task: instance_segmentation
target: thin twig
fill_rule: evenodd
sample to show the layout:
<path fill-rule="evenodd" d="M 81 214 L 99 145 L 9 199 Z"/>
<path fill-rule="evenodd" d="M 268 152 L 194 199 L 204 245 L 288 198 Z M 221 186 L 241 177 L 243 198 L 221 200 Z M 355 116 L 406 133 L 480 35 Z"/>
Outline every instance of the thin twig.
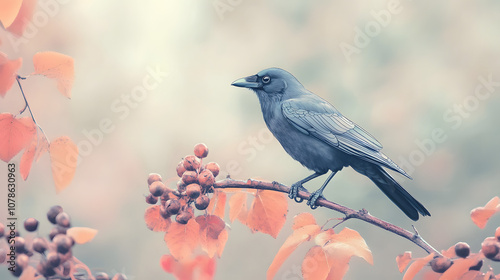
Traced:
<path fill-rule="evenodd" d="M 380 219 L 371 215 L 365 210 L 357 211 L 322 198 L 317 200 L 317 205 L 339 212 L 345 215 L 344 221 L 348 219 L 359 219 L 400 236 L 412 242 L 423 249 L 428 253 L 435 253 L 437 256 L 442 254 L 430 245 L 418 234 L 414 234 L 407 230 Z M 269 182 L 250 179 L 246 181 L 234 180 L 226 177 L 226 179 L 218 181 L 214 184 L 214 188 L 246 188 L 268 190 L 276 191 L 286 193 L 290 193 L 290 187 L 276 182 Z M 306 191 L 300 190 L 297 196 L 305 200 L 307 200 L 312 195 Z"/>

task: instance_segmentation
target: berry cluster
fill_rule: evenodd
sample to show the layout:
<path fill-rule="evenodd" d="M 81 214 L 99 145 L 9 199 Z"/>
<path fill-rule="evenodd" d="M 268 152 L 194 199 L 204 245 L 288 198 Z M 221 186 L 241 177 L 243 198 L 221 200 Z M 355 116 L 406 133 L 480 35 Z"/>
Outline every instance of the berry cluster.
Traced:
<path fill-rule="evenodd" d="M 67 230 L 71 227 L 70 216 L 65 212 L 61 206 L 52 206 L 47 213 L 47 219 L 54 225 L 47 238 L 40 236 L 37 232 L 39 221 L 33 218 L 29 218 L 24 221 L 24 227 L 27 232 L 36 232 L 35 236 L 28 234 L 24 239 L 17 230 L 13 234 L 5 232 L 5 226 L 0 223 L 0 238 L 4 236 L 7 242 L 5 247 L 0 244 L 0 264 L 7 263 L 11 266 L 15 263 L 15 270 L 11 272 L 15 277 L 20 277 L 23 272 L 29 266 L 33 266 L 36 270 L 36 277 L 43 277 L 53 279 L 53 277 L 57 277 L 61 279 L 83 279 L 87 276 L 92 276 L 76 270 L 83 269 L 90 273 L 88 267 L 76 259 L 72 253 L 72 248 L 75 244 L 74 239 L 67 235 Z M 106 273 L 98 273 L 94 279 L 107 280 L 111 279 Z M 116 274 L 113 280 L 126 279 L 124 275 L 120 274 Z M 15 246 L 15 253 L 10 252 L 11 246 Z M 14 242 L 10 240 L 14 236 Z"/>
<path fill-rule="evenodd" d="M 187 155 L 177 166 L 176 171 L 180 179 L 177 184 L 177 189 L 173 190 L 164 184 L 160 175 L 153 173 L 148 176 L 148 185 L 150 194 L 146 195 L 146 202 L 150 204 L 155 204 L 160 200 L 160 215 L 167 220 L 171 216 L 176 215 L 175 220 L 181 224 L 186 224 L 190 219 L 194 217 L 194 209 L 192 205 L 199 210 L 205 210 L 210 203 L 210 198 L 206 195 L 213 192 L 213 186 L 215 182 L 215 178 L 219 174 L 220 168 L 218 164 L 214 162 L 210 162 L 204 165 L 202 163 L 202 159 L 208 155 L 208 147 L 201 143 L 194 146 L 194 155 Z"/>
<path fill-rule="evenodd" d="M 483 255 L 484 257 L 493 261 L 500 262 L 500 227 L 496 228 L 495 237 L 488 237 L 483 241 L 481 249 L 482 250 L 478 253 Z M 438 273 L 442 273 L 449 269 L 453 264 L 453 259 L 443 256 L 439 256 L 434 258 L 430 263 L 432 270 Z M 455 255 L 459 258 L 467 258 L 473 255 L 468 244 L 464 242 L 458 242 L 454 247 L 454 251 Z M 470 267 L 469 270 L 474 270 L 479 271 L 483 264 L 483 257 L 479 256 L 477 263 Z"/>

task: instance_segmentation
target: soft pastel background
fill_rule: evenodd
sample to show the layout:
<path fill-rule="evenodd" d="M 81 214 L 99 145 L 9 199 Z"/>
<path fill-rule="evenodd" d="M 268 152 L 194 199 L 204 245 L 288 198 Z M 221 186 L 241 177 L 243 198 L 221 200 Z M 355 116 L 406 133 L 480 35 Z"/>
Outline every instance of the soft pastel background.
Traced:
<path fill-rule="evenodd" d="M 264 1 L 223 0 L 207 1 L 39 1 L 38 13 L 48 15 L 48 21 L 37 24 L 21 41 L 0 30 L 1 50 L 12 58 L 23 57 L 22 76 L 32 72 L 32 55 L 39 51 L 57 51 L 74 57 L 76 78 L 70 101 L 58 93 L 52 81 L 42 77 L 32 77 L 22 83 L 36 118 L 51 140 L 63 134 L 70 136 L 81 148 L 89 143 L 71 186 L 56 196 L 47 155 L 34 165 L 27 182 L 19 182 L 17 210 L 20 218 L 34 217 L 42 221 L 40 233 L 48 233 L 50 227 L 45 218 L 46 209 L 55 204 L 62 205 L 71 216 L 73 225 L 96 228 L 100 231 L 92 242 L 75 248 L 73 253 L 95 271 L 123 272 L 131 279 L 174 279 L 159 267 L 159 257 L 168 252 L 162 234 L 149 231 L 143 221 L 147 174 L 158 171 L 165 179 L 175 177 L 175 166 L 183 156 L 192 153 L 193 144 L 204 141 L 210 148 L 209 160 L 218 162 L 223 170 L 220 175 L 243 179 L 258 177 L 290 184 L 311 173 L 287 155 L 276 140 L 271 139 L 262 119 L 256 96 L 250 91 L 229 86 L 232 81 L 272 66 L 284 68 L 294 74 L 306 87 L 334 104 L 340 111 L 372 133 L 384 146 L 384 152 L 411 173 L 414 181 L 397 178 L 433 215 L 413 223 L 367 179 L 348 169 L 338 173 L 325 192 L 326 198 L 356 209 L 367 208 L 373 215 L 409 229 L 414 224 L 427 241 L 439 249 L 445 249 L 459 241 L 469 242 L 473 251 L 478 251 L 482 240 L 500 224 L 498 215 L 482 231 L 469 220 L 469 211 L 499 194 L 500 86 L 493 87 L 481 101 L 473 95 L 482 78 L 500 82 L 500 3 L 496 1 L 400 1 L 397 12 L 354 53 L 346 56 L 340 45 L 356 46 L 355 35 L 367 27 L 380 26 L 373 15 L 392 6 L 391 1 L 372 1 L 360 4 L 355 1 L 312 1 L 286 0 Z M 217 263 L 216 279 L 263 279 L 274 256 L 290 232 L 292 216 L 309 210 L 304 204 L 290 203 L 288 220 L 277 239 L 263 234 L 254 234 L 237 222 L 233 223 L 223 256 Z M 416 256 L 424 256 L 424 252 L 409 241 L 359 221 L 350 221 L 344 224 L 360 232 L 373 252 L 374 266 L 354 257 L 345 279 L 401 279 L 394 260 L 397 255 L 409 250 Z M 293 254 L 277 275 L 277 279 L 299 279 L 301 260 L 308 248 L 307 244 Z M 152 70 L 169 74 L 158 78 L 158 85 L 127 106 L 123 98 L 130 97 Z M 17 112 L 23 105 L 18 89 L 14 87 L 0 102 L 0 112 Z M 319 223 L 341 215 L 323 208 L 313 212 Z M 112 120 L 114 130 L 108 133 L 97 132 L 101 120 Z M 446 139 L 439 143 L 428 140 L 435 129 L 443 129 Z M 0 163 L 1 182 L 5 182 L 6 163 Z M 424 142 L 430 150 L 425 156 L 417 143 Z M 307 185 L 312 189 L 318 188 L 323 179 L 318 179 Z M 456 105 L 466 106 L 462 115 L 454 111 Z M 6 210 L 0 209 L 0 221 L 5 221 Z M 11 279 L 2 267 L 0 278 Z M 51 10 L 44 11 L 43 3 L 52 3 Z M 1 198 L 6 196 L 6 188 L 0 188 Z M 413 162 L 413 166 L 404 165 L 404 161 Z"/>

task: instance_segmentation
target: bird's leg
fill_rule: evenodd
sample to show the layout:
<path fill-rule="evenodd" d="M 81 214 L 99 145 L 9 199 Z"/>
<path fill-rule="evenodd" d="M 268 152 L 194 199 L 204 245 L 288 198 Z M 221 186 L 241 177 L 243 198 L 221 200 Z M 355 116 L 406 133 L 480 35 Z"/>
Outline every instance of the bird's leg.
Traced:
<path fill-rule="evenodd" d="M 316 203 L 319 198 L 322 197 L 322 193 L 325 188 L 329 182 L 337 172 L 338 171 L 332 171 L 332 172 L 328 177 L 327 179 L 319 189 L 312 193 L 307 203 L 311 208 L 312 209 L 316 209 L 317 207 Z"/>
<path fill-rule="evenodd" d="M 298 196 L 298 191 L 300 190 L 307 191 L 302 185 L 307 182 L 313 179 L 326 173 L 327 172 L 315 172 L 315 173 L 293 184 L 292 184 L 289 195 L 289 198 L 293 199 L 297 202 L 299 203 L 303 201 L 303 199 L 299 197 Z"/>

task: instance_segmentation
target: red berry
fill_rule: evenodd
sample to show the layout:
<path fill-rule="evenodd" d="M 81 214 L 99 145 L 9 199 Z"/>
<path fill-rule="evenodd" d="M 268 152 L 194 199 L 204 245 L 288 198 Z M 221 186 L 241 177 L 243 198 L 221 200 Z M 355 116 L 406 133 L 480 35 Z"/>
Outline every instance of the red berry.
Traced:
<path fill-rule="evenodd" d="M 458 257 L 465 258 L 470 255 L 470 246 L 466 243 L 462 242 L 458 242 L 455 246 L 455 252 Z"/>
<path fill-rule="evenodd" d="M 161 182 L 160 181 L 156 181 L 149 185 L 149 190 L 152 195 L 156 197 L 158 197 L 162 195 L 166 190 L 166 186 Z"/>
<path fill-rule="evenodd" d="M 101 273 L 97 273 L 95 276 L 95 279 L 98 280 L 110 280 L 109 276 L 107 276 L 109 275 L 103 272 L 99 272 Z"/>
<path fill-rule="evenodd" d="M 32 244 L 33 250 L 39 253 L 44 253 L 47 248 L 47 243 L 46 239 L 39 237 L 37 237 L 33 239 Z"/>
<path fill-rule="evenodd" d="M 212 187 L 215 182 L 215 179 L 211 171 L 207 169 L 205 170 L 203 170 L 198 176 L 198 181 L 201 186 L 205 189 Z"/>
<path fill-rule="evenodd" d="M 430 261 L 430 263 L 431 267 L 434 272 L 441 273 L 445 272 L 453 263 L 454 262 L 450 259 L 445 257 L 437 257 Z"/>
<path fill-rule="evenodd" d="M 151 204 L 153 205 L 157 203 L 158 199 L 151 194 L 150 194 L 146 196 L 146 203 Z"/>
<path fill-rule="evenodd" d="M 500 227 L 498 227 L 495 232 L 495 236 L 498 241 L 500 241 Z"/>
<path fill-rule="evenodd" d="M 61 262 L 61 261 L 60 257 L 58 253 L 54 251 L 52 251 L 48 253 L 46 257 L 47 261 L 47 262 L 51 267 L 55 268 L 59 266 Z"/>
<path fill-rule="evenodd" d="M 148 185 L 151 185 L 153 182 L 160 181 L 161 183 L 162 179 L 161 175 L 160 175 L 156 173 L 150 173 L 148 177 Z"/>
<path fill-rule="evenodd" d="M 57 205 L 56 206 L 52 206 L 47 213 L 47 217 L 49 221 L 53 224 L 56 224 L 56 218 L 59 213 L 63 212 L 63 208 L 61 206 Z"/>
<path fill-rule="evenodd" d="M 160 216 L 164 218 L 164 219 L 168 219 L 171 216 L 169 212 L 168 214 L 167 207 L 166 209 L 165 205 L 160 205 L 160 211 L 159 209 Z"/>
<path fill-rule="evenodd" d="M 62 254 L 64 254 L 68 253 L 73 244 L 73 242 L 71 239 L 71 238 L 64 234 L 57 234 L 53 239 L 53 243 L 56 245 L 57 251 L 58 252 Z"/>
<path fill-rule="evenodd" d="M 499 252 L 500 250 L 500 245 L 496 238 L 492 237 L 488 237 L 483 241 L 481 250 L 485 257 L 489 259 L 494 259 Z"/>
<path fill-rule="evenodd" d="M 56 221 L 57 225 L 58 225 L 65 228 L 69 228 L 70 226 L 70 216 L 65 212 L 60 212 L 56 217 Z"/>
<path fill-rule="evenodd" d="M 23 269 L 27 267 L 29 263 L 29 257 L 25 254 L 20 254 L 16 256 L 16 266 L 19 267 Z"/>
<path fill-rule="evenodd" d="M 38 220 L 37 220 L 33 218 L 29 218 L 24 221 L 24 226 L 27 231 L 31 232 L 36 231 L 39 223 Z"/>
<path fill-rule="evenodd" d="M 181 224 L 187 224 L 190 219 L 193 218 L 193 214 L 192 211 L 181 211 L 176 217 L 176 222 L 180 223 Z"/>
<path fill-rule="evenodd" d="M 196 209 L 201 210 L 205 210 L 208 206 L 210 202 L 210 201 L 209 197 L 205 195 L 202 195 L 195 199 L 195 205 Z"/>
<path fill-rule="evenodd" d="M 208 147 L 204 144 L 202 143 L 198 143 L 200 144 L 196 144 L 194 148 L 194 153 L 196 156 L 197 157 L 201 159 L 206 157 L 207 156 L 209 151 L 208 152 Z"/>
<path fill-rule="evenodd" d="M 186 188 L 186 195 L 190 197 L 191 199 L 195 199 L 200 196 L 201 192 L 201 188 L 200 185 L 194 183 L 189 185 Z"/>
<path fill-rule="evenodd" d="M 209 163 L 205 165 L 205 168 L 211 171 L 214 177 L 217 177 L 220 171 L 220 168 L 218 164 L 214 162 L 209 162 Z"/>
<path fill-rule="evenodd" d="M 198 174 L 194 171 L 185 171 L 182 177 L 182 183 L 186 185 L 187 185 L 198 182 L 197 181 Z"/>
<path fill-rule="evenodd" d="M 185 157 L 183 163 L 184 168 L 189 171 L 194 171 L 199 169 L 200 167 L 200 162 L 198 158 L 193 155 L 189 155 Z"/>
<path fill-rule="evenodd" d="M 181 203 L 176 199 L 170 199 L 172 200 L 168 200 L 165 204 L 165 207 L 167 211 L 170 215 L 174 215 L 178 214 L 181 207 Z"/>
<path fill-rule="evenodd" d="M 184 160 L 179 162 L 176 168 L 176 170 L 178 177 L 182 177 L 183 173 L 187 170 L 186 169 L 184 166 Z"/>

